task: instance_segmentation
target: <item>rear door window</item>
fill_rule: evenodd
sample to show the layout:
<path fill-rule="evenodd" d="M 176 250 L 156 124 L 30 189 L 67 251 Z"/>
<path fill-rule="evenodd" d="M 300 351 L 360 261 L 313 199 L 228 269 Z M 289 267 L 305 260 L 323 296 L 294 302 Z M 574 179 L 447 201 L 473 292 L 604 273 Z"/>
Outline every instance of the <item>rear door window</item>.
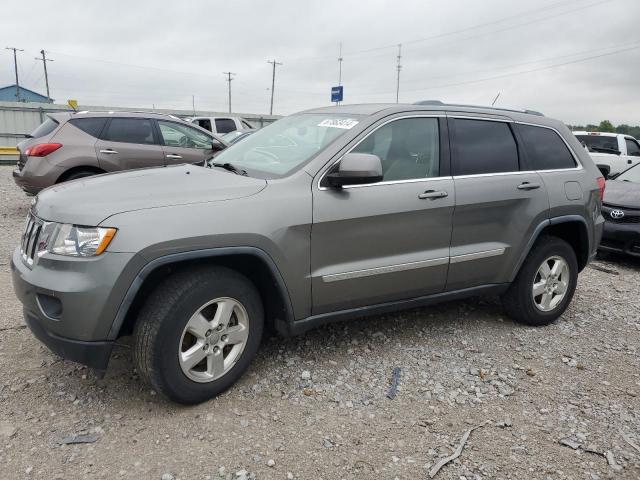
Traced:
<path fill-rule="evenodd" d="M 108 119 L 104 117 L 90 117 L 86 118 L 74 118 L 68 122 L 88 134 L 94 137 L 99 138 L 102 131 Z"/>
<path fill-rule="evenodd" d="M 55 130 L 59 124 L 57 121 L 51 118 L 48 118 L 31 133 L 31 137 L 36 138 L 40 138 L 45 136 L 49 134 Z"/>
<path fill-rule="evenodd" d="M 454 119 L 455 135 L 454 149 L 456 153 L 453 166 L 454 175 L 468 175 L 513 172 L 519 171 L 519 158 L 517 145 L 510 127 L 506 122 L 481 120 L 461 119 Z"/>
<path fill-rule="evenodd" d="M 234 120 L 229 118 L 219 118 L 215 120 L 216 132 L 222 134 L 237 130 L 236 125 Z"/>
<path fill-rule="evenodd" d="M 138 144 L 156 144 L 153 133 L 152 122 L 150 119 L 136 118 L 112 118 L 103 135 L 103 139 L 109 141 Z"/>
<path fill-rule="evenodd" d="M 556 132 L 550 129 L 546 128 L 527 125 L 518 125 L 519 130 L 525 145 L 528 160 L 534 170 L 564 169 L 577 167 L 575 161 L 571 153 L 566 145 Z"/>

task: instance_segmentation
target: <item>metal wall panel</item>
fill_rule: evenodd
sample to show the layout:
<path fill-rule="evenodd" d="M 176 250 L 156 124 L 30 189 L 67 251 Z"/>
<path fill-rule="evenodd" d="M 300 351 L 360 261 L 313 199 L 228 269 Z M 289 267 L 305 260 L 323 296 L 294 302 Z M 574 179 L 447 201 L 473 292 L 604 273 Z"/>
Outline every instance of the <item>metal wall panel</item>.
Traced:
<path fill-rule="evenodd" d="M 0 146 L 14 147 L 29 133 L 33 131 L 45 118 L 47 112 L 71 111 L 70 107 L 63 105 L 40 103 L 6 102 L 0 102 Z M 223 117 L 231 115 L 241 117 L 254 126 L 259 127 L 266 125 L 281 117 L 247 113 L 235 113 L 203 111 L 195 111 L 195 116 L 218 116 Z M 79 106 L 77 110 L 102 111 L 151 111 L 146 109 L 100 106 Z M 180 117 L 194 116 L 194 112 L 190 110 L 155 109 L 154 112 L 171 114 Z"/>

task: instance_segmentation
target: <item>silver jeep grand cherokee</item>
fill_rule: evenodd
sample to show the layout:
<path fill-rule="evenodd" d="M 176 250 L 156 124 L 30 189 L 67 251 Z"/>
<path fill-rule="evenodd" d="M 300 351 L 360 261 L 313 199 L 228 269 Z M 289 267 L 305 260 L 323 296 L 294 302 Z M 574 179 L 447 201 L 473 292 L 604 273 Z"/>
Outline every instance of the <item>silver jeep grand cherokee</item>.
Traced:
<path fill-rule="evenodd" d="M 12 255 L 14 290 L 24 306 L 25 319 L 35 336 L 63 357 L 105 372 L 114 342 L 123 335 L 134 334 L 134 364 L 145 381 L 172 400 L 184 403 L 203 402 L 230 387 L 245 371 L 259 347 L 265 324 L 283 335 L 297 334 L 327 322 L 477 295 L 501 295 L 508 315 L 528 325 L 547 325 L 563 313 L 573 297 L 578 274 L 594 255 L 602 233 L 601 201 L 605 182 L 585 150 L 563 124 L 535 113 L 450 105 L 341 105 L 307 111 L 283 119 L 259 131 L 212 160 L 208 168 L 186 165 L 132 171 L 79 179 L 41 191 L 31 209 L 21 246 Z"/>

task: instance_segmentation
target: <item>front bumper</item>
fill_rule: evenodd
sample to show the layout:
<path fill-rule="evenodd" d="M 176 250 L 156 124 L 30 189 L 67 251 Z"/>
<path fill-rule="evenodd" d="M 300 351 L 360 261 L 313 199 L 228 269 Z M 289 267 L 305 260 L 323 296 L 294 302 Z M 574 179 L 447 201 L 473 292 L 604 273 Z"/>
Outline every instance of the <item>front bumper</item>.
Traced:
<path fill-rule="evenodd" d="M 94 258 L 74 258 L 47 254 L 39 259 L 31 268 L 25 264 L 18 248 L 14 252 L 11 263 L 14 291 L 23 305 L 25 321 L 36 337 L 56 353 L 67 359 L 101 370 L 106 369 L 114 339 L 108 336 L 117 310 L 123 297 L 119 288 L 115 287 L 134 254 L 107 252 Z"/>
<path fill-rule="evenodd" d="M 48 330 L 45 322 L 34 313 L 29 311 L 25 307 L 24 312 L 25 322 L 30 329 L 34 336 L 55 353 L 64 359 L 73 361 L 87 366 L 96 370 L 104 371 L 107 368 L 114 343 L 113 341 L 100 341 L 92 342 L 75 340 L 59 336 Z"/>
<path fill-rule="evenodd" d="M 620 253 L 636 257 L 640 257 L 640 224 L 630 224 L 616 223 L 605 221 L 604 230 L 599 250 L 603 251 Z"/>

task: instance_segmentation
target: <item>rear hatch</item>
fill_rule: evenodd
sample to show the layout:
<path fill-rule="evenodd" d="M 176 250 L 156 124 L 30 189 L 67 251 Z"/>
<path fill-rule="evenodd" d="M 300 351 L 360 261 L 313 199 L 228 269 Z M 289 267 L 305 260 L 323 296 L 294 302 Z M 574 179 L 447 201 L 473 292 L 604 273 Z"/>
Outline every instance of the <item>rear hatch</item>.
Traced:
<path fill-rule="evenodd" d="M 22 171 L 28 159 L 26 152 L 30 147 L 43 142 L 44 137 L 50 137 L 58 128 L 63 118 L 68 117 L 70 114 L 53 114 L 47 115 L 46 119 L 24 140 L 17 145 L 19 152 L 19 158 L 17 164 L 18 169 Z"/>

